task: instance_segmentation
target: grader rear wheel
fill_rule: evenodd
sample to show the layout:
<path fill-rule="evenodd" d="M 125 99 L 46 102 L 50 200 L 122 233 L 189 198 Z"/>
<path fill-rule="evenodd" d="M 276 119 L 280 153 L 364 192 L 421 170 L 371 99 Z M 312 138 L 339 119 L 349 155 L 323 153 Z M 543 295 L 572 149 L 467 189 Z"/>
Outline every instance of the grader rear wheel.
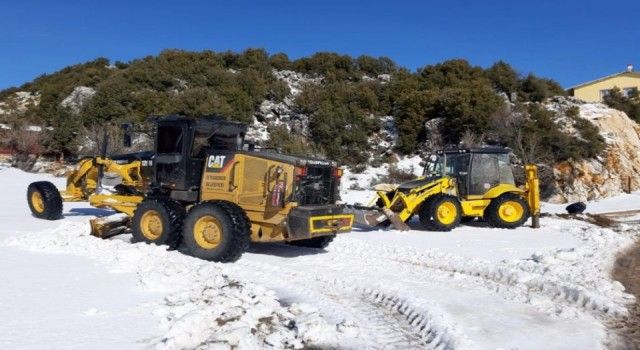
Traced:
<path fill-rule="evenodd" d="M 335 235 L 316 237 L 308 239 L 298 240 L 288 242 L 286 243 L 290 245 L 310 248 L 324 249 L 335 239 Z"/>
<path fill-rule="evenodd" d="M 34 216 L 41 219 L 56 220 L 62 216 L 62 208 L 63 208 L 61 195 L 56 187 L 51 182 L 45 181 L 38 182 L 34 182 L 29 185 L 27 193 L 27 198 L 30 209 Z"/>
<path fill-rule="evenodd" d="M 202 202 L 190 209 L 184 223 L 183 236 L 183 244 L 192 256 L 206 260 L 221 262 L 232 262 L 238 259 L 248 248 L 250 241 L 250 222 L 243 209 L 233 203 L 224 201 Z"/>
<path fill-rule="evenodd" d="M 151 243 L 159 245 L 166 244 L 170 244 L 178 241 L 182 226 L 185 214 L 185 209 L 178 203 L 168 198 L 147 199 L 137 207 L 132 220 L 132 233 L 134 242 L 142 242 Z"/>

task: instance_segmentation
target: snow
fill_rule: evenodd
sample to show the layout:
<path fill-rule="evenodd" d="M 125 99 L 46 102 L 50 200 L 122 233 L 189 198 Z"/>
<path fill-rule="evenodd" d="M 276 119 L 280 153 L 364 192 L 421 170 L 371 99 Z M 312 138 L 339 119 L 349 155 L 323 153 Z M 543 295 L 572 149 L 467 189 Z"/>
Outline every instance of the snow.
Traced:
<path fill-rule="evenodd" d="M 342 179 L 342 189 L 358 189 L 362 190 L 371 189 L 373 182 L 389 173 L 390 163 L 385 163 L 378 167 L 376 167 L 369 165 L 361 172 L 354 172 L 354 170 L 349 168 L 345 169 Z M 419 155 L 408 157 L 403 157 L 393 164 L 397 169 L 413 173 L 414 175 L 418 176 L 422 175 L 424 165 L 421 165 L 422 159 Z M 362 204 L 367 204 L 369 198 L 375 194 L 364 192 L 362 193 L 354 192 L 349 194 L 358 198 L 355 202 Z M 365 201 L 362 201 L 365 195 Z"/>
<path fill-rule="evenodd" d="M 609 274 L 615 254 L 638 238 L 638 230 L 628 224 L 616 229 L 597 227 L 583 221 L 543 216 L 541 230 L 524 227 L 514 230 L 491 229 L 480 223 L 472 223 L 445 233 L 422 231 L 414 218 L 410 231 L 380 230 L 359 230 L 337 237 L 326 250 L 293 247 L 281 244 L 255 244 L 237 263 L 221 264 L 202 261 L 164 247 L 130 243 L 130 234 L 103 240 L 88 235 L 88 218 L 112 214 L 80 203 L 65 203 L 65 219 L 52 222 L 31 218 L 23 194 L 29 182 L 46 179 L 62 187 L 64 179 L 0 167 L 0 181 L 5 200 L 0 215 L 0 273 L 4 278 L 0 296 L 0 348 L 197 348 L 340 348 L 541 349 L 598 349 L 611 345 L 614 340 L 603 324 L 625 315 L 633 299 Z M 592 212 L 638 209 L 638 193 L 586 204 Z M 374 192 L 344 188 L 341 198 L 347 202 L 365 202 Z M 345 174 L 345 184 L 360 183 L 366 188 L 377 173 Z M 399 160 L 398 168 L 419 170 L 419 157 Z M 545 204 L 544 211 L 561 213 L 564 207 Z"/>
<path fill-rule="evenodd" d="M 615 196 L 588 202 L 587 208 L 584 213 L 596 214 L 615 211 L 635 210 L 640 208 L 640 191 L 629 194 L 622 194 Z M 554 213 L 566 213 L 565 207 L 566 209 L 567 204 L 557 204 L 545 203 L 543 206 L 543 212 Z"/>

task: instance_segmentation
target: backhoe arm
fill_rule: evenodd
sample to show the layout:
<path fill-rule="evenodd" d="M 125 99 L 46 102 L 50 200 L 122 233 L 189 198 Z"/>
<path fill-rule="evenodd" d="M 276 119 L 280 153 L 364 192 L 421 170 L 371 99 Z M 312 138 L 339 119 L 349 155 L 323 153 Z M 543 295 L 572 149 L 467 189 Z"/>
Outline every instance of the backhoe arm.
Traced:
<path fill-rule="evenodd" d="M 538 177 L 537 166 L 533 164 L 528 164 L 525 166 L 526 178 L 526 184 L 525 186 L 527 194 L 527 199 L 531 214 L 532 220 L 532 228 L 539 228 L 540 226 L 539 220 L 540 216 L 540 200 L 539 181 Z"/>

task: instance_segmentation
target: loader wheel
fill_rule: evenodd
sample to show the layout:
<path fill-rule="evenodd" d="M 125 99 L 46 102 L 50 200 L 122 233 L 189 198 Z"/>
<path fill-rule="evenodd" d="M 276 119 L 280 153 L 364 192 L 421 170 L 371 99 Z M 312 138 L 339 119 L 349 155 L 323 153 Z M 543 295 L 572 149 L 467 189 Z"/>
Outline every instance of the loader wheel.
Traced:
<path fill-rule="evenodd" d="M 63 205 L 61 196 L 57 188 L 51 182 L 45 181 L 31 183 L 28 187 L 27 196 L 28 203 L 31 211 L 34 216 L 41 219 L 52 220 L 59 219 L 62 215 L 62 211 Z"/>
<path fill-rule="evenodd" d="M 456 197 L 445 195 L 439 195 L 424 202 L 420 210 L 420 221 L 426 229 L 437 231 L 449 231 L 459 225 L 462 215 L 461 205 Z"/>
<path fill-rule="evenodd" d="M 286 243 L 290 245 L 303 247 L 323 249 L 327 247 L 334 239 L 335 235 L 326 236 L 316 237 L 309 239 L 297 240 L 288 242 Z"/>
<path fill-rule="evenodd" d="M 485 209 L 484 218 L 490 226 L 498 228 L 505 228 L 512 229 L 523 225 L 529 217 L 529 209 L 527 204 L 521 196 L 513 193 L 506 193 L 499 197 L 492 200 L 488 207 Z"/>
<path fill-rule="evenodd" d="M 172 244 L 178 241 L 180 237 L 182 225 L 185 215 L 185 210 L 180 204 L 173 200 L 168 198 L 156 198 L 146 200 L 139 204 L 135 211 L 132 221 L 132 233 L 134 242 L 142 242 L 151 243 L 159 245 L 166 244 Z"/>
<path fill-rule="evenodd" d="M 193 207 L 189 212 L 185 220 L 183 231 L 183 244 L 192 256 L 207 260 L 219 262 L 232 262 L 238 259 L 248 248 L 250 242 L 251 224 L 243 209 L 230 202 L 220 201 L 213 201 L 199 204 Z"/>

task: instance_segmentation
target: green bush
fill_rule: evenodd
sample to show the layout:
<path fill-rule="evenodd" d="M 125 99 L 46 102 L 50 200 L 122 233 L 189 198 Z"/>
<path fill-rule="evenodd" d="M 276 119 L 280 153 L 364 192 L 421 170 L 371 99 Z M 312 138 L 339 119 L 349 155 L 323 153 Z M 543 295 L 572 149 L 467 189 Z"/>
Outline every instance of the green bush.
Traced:
<path fill-rule="evenodd" d="M 264 49 L 249 49 L 239 53 L 230 52 L 166 50 L 157 55 L 111 65 L 103 58 L 66 68 L 58 72 L 40 77 L 18 89 L 12 88 L 0 91 L 0 101 L 9 101 L 16 91 L 23 90 L 41 93 L 41 103 L 4 119 L 38 121 L 55 128 L 48 137 L 49 150 L 62 154 L 71 152 L 74 139 L 72 130 L 79 127 L 126 121 L 142 122 L 151 115 L 181 114 L 191 116 L 222 115 L 234 120 L 249 122 L 264 99 L 279 102 L 291 93 L 287 84 L 274 76 L 273 70 L 292 70 L 322 78 L 320 84 L 310 84 L 303 86 L 293 105 L 294 113 L 309 114 L 310 139 L 305 140 L 299 135 L 291 135 L 279 126 L 270 128 L 273 137 L 268 144 L 291 153 L 320 152 L 345 164 L 361 164 L 377 156 L 371 154 L 370 137 L 381 129 L 379 116 L 393 116 L 398 132 L 396 150 L 403 154 L 415 153 L 428 138 L 442 139 L 450 143 L 458 143 L 464 134 L 497 135 L 493 141 L 505 144 L 514 144 L 513 132 L 496 122 L 496 115 L 505 108 L 504 100 L 495 92 L 516 93 L 520 102 L 541 101 L 550 96 L 565 93 L 556 82 L 531 75 L 522 78 L 508 63 L 499 61 L 487 69 L 472 65 L 465 60 L 458 59 L 425 66 L 415 72 L 399 67 L 389 58 L 363 55 L 356 58 L 331 52 L 321 52 L 292 61 L 285 53 L 268 54 Z M 533 110 L 531 120 L 526 126 L 530 136 L 539 133 L 535 128 L 541 128 L 546 148 L 557 157 L 587 157 L 599 151 L 597 130 L 577 119 L 574 123 L 580 135 L 574 138 L 562 136 L 552 117 Z M 60 102 L 80 85 L 93 87 L 97 92 L 82 108 L 78 117 L 60 108 Z M 623 100 L 615 92 L 608 103 L 624 109 L 632 118 L 640 118 L 637 102 Z M 438 135 L 428 135 L 424 124 L 435 119 L 441 120 Z M 381 74 L 390 74 L 390 81 L 361 79 L 365 76 L 375 77 Z"/>
<path fill-rule="evenodd" d="M 289 154 L 303 156 L 312 156 L 320 154 L 320 151 L 303 136 L 294 134 L 289 131 L 285 125 L 277 125 L 268 127 L 269 139 L 266 144 L 266 147 L 276 149 L 284 153 Z"/>
<path fill-rule="evenodd" d="M 599 133 L 597 128 L 589 121 L 581 118 L 575 118 L 573 127 L 579 132 L 579 137 L 573 137 L 562 132 L 556 121 L 558 116 L 555 112 L 547 110 L 535 104 L 532 104 L 527 107 L 529 118 L 523 122 L 522 128 L 528 140 L 534 140 L 538 142 L 539 152 L 550 155 L 554 161 L 558 161 L 571 159 L 578 160 L 586 158 L 593 158 L 603 151 L 606 145 Z M 517 145 L 512 146 L 517 149 Z"/>
<path fill-rule="evenodd" d="M 321 85 L 308 85 L 298 97 L 296 103 L 301 112 L 309 114 L 310 118 L 309 126 L 313 141 L 320 146 L 329 157 L 347 164 L 352 164 L 365 161 L 369 158 L 368 147 L 369 136 L 380 128 L 379 121 L 374 115 L 385 115 L 381 110 L 380 99 L 376 92 L 375 85 L 378 83 L 351 83 L 343 81 Z"/>
<path fill-rule="evenodd" d="M 609 107 L 623 111 L 627 114 L 627 116 L 638 123 L 640 123 L 640 98 L 638 93 L 638 89 L 632 89 L 630 96 L 624 96 L 618 87 L 614 87 L 609 94 L 604 97 L 604 103 L 608 105 Z"/>

